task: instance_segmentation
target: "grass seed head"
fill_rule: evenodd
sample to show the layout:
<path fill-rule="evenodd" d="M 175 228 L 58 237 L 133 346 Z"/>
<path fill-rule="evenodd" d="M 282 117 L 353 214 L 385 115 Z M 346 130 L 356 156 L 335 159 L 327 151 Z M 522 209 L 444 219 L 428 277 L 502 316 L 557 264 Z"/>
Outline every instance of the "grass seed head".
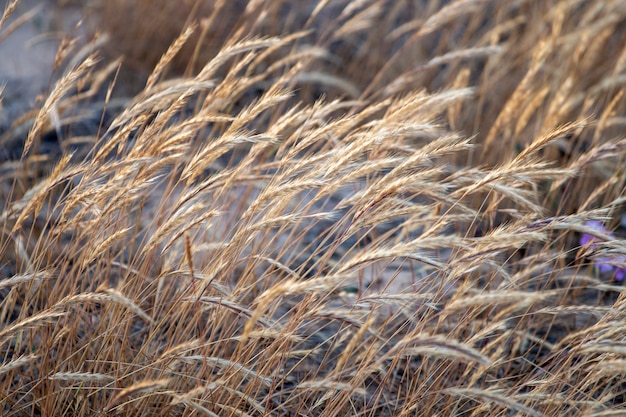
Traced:
<path fill-rule="evenodd" d="M 620 135 L 626 109 L 622 92 L 626 45 L 619 35 L 626 13 L 619 3 L 465 1 L 304 1 L 164 2 L 111 0 L 100 4 L 86 0 L 83 5 L 103 37 L 72 53 L 70 43 L 58 54 L 60 73 L 35 109 L 0 130 L 0 146 L 9 149 L 0 160 L 0 373 L 1 407 L 5 415 L 148 415 L 400 415 L 609 415 L 619 413 L 624 394 L 618 376 L 624 353 L 621 284 L 623 245 L 624 141 Z M 16 1 L 9 3 L 0 21 L 0 41 L 12 27 L 9 15 L 18 11 Z M 52 137 L 60 151 L 44 153 Z"/>

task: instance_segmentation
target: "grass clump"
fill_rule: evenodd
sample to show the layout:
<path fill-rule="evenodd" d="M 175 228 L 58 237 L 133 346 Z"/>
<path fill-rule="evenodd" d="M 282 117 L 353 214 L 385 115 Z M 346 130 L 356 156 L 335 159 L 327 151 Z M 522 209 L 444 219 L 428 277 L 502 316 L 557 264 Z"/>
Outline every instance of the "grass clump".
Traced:
<path fill-rule="evenodd" d="M 123 91 L 139 90 L 130 98 L 114 92 L 120 61 L 85 49 L 67 56 L 65 68 L 39 108 L 7 128 L 1 139 L 3 145 L 20 143 L 19 157 L 2 161 L 0 320 L 0 402 L 4 415 L 450 415 L 603 416 L 623 412 L 624 323 L 620 283 L 593 267 L 594 261 L 619 260 L 626 254 L 619 224 L 623 214 L 625 140 L 619 134 L 625 111 L 622 90 L 624 45 L 619 33 L 626 14 L 619 2 L 439 1 L 408 4 L 393 2 L 286 2 L 197 2 L 166 16 L 151 2 L 110 1 L 96 7 L 95 18 L 108 32 L 109 49 L 121 45 L 124 58 L 142 84 L 125 84 Z M 41 149 L 52 138 L 59 143 L 59 153 L 42 154 Z M 580 245 L 581 235 L 593 236 L 593 245 Z M 123 19 L 141 15 L 136 27 Z M 151 22 L 169 25 L 161 33 Z"/>

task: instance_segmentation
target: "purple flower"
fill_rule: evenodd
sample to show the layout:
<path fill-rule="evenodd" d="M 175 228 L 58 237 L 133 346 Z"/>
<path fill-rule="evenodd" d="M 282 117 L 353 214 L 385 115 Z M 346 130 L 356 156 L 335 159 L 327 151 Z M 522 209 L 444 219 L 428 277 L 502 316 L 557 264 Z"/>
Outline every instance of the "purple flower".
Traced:
<path fill-rule="evenodd" d="M 597 231 L 601 232 L 610 236 L 613 238 L 615 236 L 605 228 L 601 222 L 597 221 L 590 221 L 583 224 L 587 227 Z M 590 244 L 598 240 L 595 236 L 585 233 L 584 233 L 580 240 L 580 246 L 589 246 L 593 249 L 595 248 L 595 244 Z"/>
<path fill-rule="evenodd" d="M 608 257 L 607 256 L 595 258 L 595 267 L 603 274 L 613 274 L 616 281 L 622 281 L 626 276 L 626 255 L 617 255 Z M 614 234 L 608 231 L 600 221 L 590 221 L 585 223 L 585 226 L 607 235 L 611 238 L 615 238 Z M 598 238 L 585 232 L 580 239 L 580 246 L 587 246 L 592 249 L 597 248 L 594 242 L 598 242 Z"/>

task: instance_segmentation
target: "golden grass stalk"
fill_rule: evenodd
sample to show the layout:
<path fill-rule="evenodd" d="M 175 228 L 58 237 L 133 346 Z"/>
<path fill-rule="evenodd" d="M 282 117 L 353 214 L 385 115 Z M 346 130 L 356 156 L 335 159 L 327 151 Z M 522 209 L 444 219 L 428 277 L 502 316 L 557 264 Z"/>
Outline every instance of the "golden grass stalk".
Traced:
<path fill-rule="evenodd" d="M 168 4 L 113 0 L 102 5 L 105 25 L 116 12 L 121 23 L 141 10 L 145 18 L 108 33 L 109 45 L 123 47 L 128 54 L 118 75 L 118 59 L 103 58 L 101 69 L 91 54 L 73 61 L 35 110 L 2 132 L 1 144 L 23 143 L 16 160 L 0 160 L 0 307 L 1 403 L 4 414 L 85 415 L 96 412 L 126 415 L 414 415 L 610 415 L 623 400 L 621 383 L 609 366 L 621 367 L 624 354 L 622 284 L 597 267 L 608 258 L 618 268 L 624 253 L 622 215 L 625 190 L 622 87 L 626 47 L 617 34 L 625 13 L 618 1 L 599 4 L 568 2 L 429 1 L 410 5 L 390 0 L 277 2 L 244 1 L 184 4 L 176 11 Z M 114 98 L 126 67 L 149 65 L 132 97 Z M 91 104 L 102 106 L 88 133 L 74 134 Z M 37 155 L 47 141 L 64 143 L 58 154 Z M 594 244 L 581 249 L 581 235 L 593 236 Z M 139 27 L 153 39 L 148 49 Z M 607 232 L 588 225 L 601 220 Z M 171 13 L 159 16 L 160 4 Z"/>

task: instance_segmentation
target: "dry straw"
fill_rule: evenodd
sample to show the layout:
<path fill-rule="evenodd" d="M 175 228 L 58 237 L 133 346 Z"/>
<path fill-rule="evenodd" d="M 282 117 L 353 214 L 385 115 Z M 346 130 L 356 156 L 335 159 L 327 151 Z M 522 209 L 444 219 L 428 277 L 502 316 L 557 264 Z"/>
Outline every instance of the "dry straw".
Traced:
<path fill-rule="evenodd" d="M 60 52 L 56 80 L 35 109 L 1 129 L 2 159 L 0 163 L 0 403 L 3 415 L 98 415 L 379 416 L 622 415 L 625 394 L 620 374 L 625 361 L 623 286 L 599 266 L 624 259 L 624 96 L 626 44 L 619 34 L 626 18 L 623 2 L 457 0 L 406 3 L 388 0 L 181 2 L 112 0 L 99 4 L 83 2 L 96 31 L 109 33 L 82 47 L 69 41 Z M 29 18 L 11 1 L 0 20 L 0 39 Z M 580 246 L 582 233 L 594 237 L 594 245 Z M 59 152 L 45 152 L 52 136 Z M 589 226 L 600 221 L 606 231 Z"/>

